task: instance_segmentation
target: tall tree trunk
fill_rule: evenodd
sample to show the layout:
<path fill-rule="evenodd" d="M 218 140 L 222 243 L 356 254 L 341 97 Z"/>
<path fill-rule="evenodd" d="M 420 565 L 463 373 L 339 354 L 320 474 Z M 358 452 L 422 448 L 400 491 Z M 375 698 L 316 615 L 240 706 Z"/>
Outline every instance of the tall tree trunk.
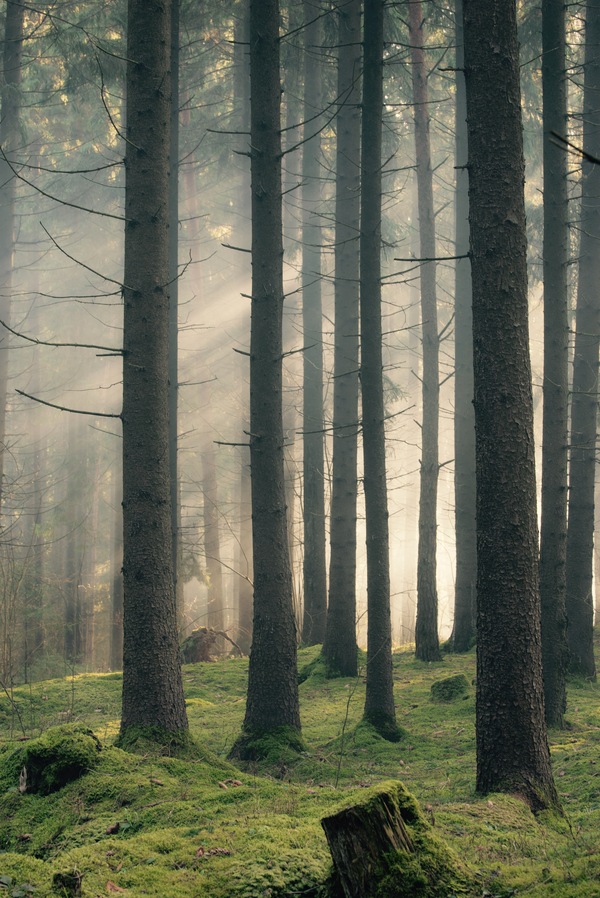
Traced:
<path fill-rule="evenodd" d="M 568 628 L 568 643 L 571 671 L 595 681 L 596 675 L 593 647 L 593 602 L 592 597 L 594 522 L 594 485 L 596 462 L 598 387 L 598 365 L 600 322 L 600 258 L 598 252 L 598 242 L 600 238 L 600 166 L 584 159 L 582 163 L 579 265 L 573 370 L 570 439 L 566 582 L 566 593 Z M 583 150 L 598 159 L 600 152 L 600 8 L 588 1 L 586 8 L 583 118 Z"/>
<path fill-rule="evenodd" d="M 179 240 L 179 144 L 180 128 L 179 51 L 180 47 L 179 24 L 180 0 L 171 0 L 171 73 L 172 99 L 170 113 L 170 168 L 169 191 L 169 391 L 169 450 L 172 560 L 178 623 L 181 628 L 185 614 L 183 584 L 179 577 L 181 551 L 180 540 L 181 517 L 180 512 L 178 460 L 178 406 L 179 384 L 178 348 Z"/>
<path fill-rule="evenodd" d="M 172 551 L 169 452 L 168 352 L 169 340 L 169 254 L 168 250 L 169 200 L 171 2 L 128 1 L 127 83 L 127 142 L 125 215 L 123 419 L 124 614 L 123 699 L 121 737 L 125 742 L 139 730 L 178 736 L 188 730 L 180 667 Z"/>
<path fill-rule="evenodd" d="M 122 572 L 123 556 L 123 519 L 122 506 L 123 484 L 120 459 L 114 463 L 112 471 L 112 509 L 113 519 L 112 523 L 113 531 L 111 559 L 111 576 L 110 587 L 111 603 L 110 646 L 110 666 L 112 670 L 121 670 L 123 666 L 123 576 Z"/>
<path fill-rule="evenodd" d="M 322 308 L 321 295 L 321 222 L 319 205 L 321 197 L 320 180 L 320 135 L 321 83 L 322 73 L 320 64 L 321 4 L 312 0 L 304 0 L 305 41 L 304 56 L 304 118 L 302 178 L 303 223 L 302 232 L 302 299 L 304 354 L 303 380 L 304 412 L 303 422 L 304 542 L 303 578 L 304 584 L 304 611 L 302 641 L 307 645 L 322 644 L 325 633 L 327 595 L 326 574 L 324 471 Z"/>
<path fill-rule="evenodd" d="M 21 141 L 19 122 L 21 100 L 22 60 L 24 18 L 26 5 L 18 0 L 6 4 L 6 14 L 2 66 L 1 108 L 0 123 L 0 143 L 4 157 L 14 160 L 14 153 Z M 14 265 L 15 209 L 17 178 L 4 158 L 0 162 L 0 200 L 1 204 L 0 227 L 0 316 L 2 321 L 9 323 L 11 316 L 12 273 Z M 9 352 L 9 333 L 1 327 L 0 340 L 0 510 L 3 504 L 4 468 L 6 441 L 6 410 Z"/>
<path fill-rule="evenodd" d="M 535 809 L 558 803 L 552 776 L 544 715 L 532 389 L 528 339 L 528 309 L 523 154 L 516 13 L 516 0 L 464 0 L 465 66 L 467 85 L 473 309 L 477 487 L 477 707 L 476 711 L 477 787 L 479 792 L 506 791 L 521 793 Z"/>
<path fill-rule="evenodd" d="M 409 4 L 409 38 L 411 49 L 420 244 L 420 257 L 431 261 L 422 261 L 420 267 L 422 352 L 423 356 L 421 450 L 417 579 L 417 605 L 415 639 L 415 658 L 428 662 L 441 660 L 439 645 L 437 620 L 438 612 L 436 555 L 437 551 L 437 503 L 439 460 L 439 340 L 437 320 L 435 215 L 433 201 L 433 186 L 429 126 L 427 75 L 422 24 L 423 16 L 420 0 L 412 0 Z"/>
<path fill-rule="evenodd" d="M 279 0 L 251 0 L 250 11 L 252 236 L 252 280 L 250 370 L 250 446 L 252 489 L 254 591 L 254 620 L 244 732 L 232 752 L 242 756 L 253 751 L 250 747 L 252 739 L 262 733 L 276 731 L 299 734 L 300 722 L 296 662 L 296 636 L 286 519 L 282 406 L 282 362 L 283 274 L 279 52 Z"/>
<path fill-rule="evenodd" d="M 336 137 L 335 258 L 335 322 L 334 347 L 332 484 L 331 489 L 329 595 L 323 655 L 329 676 L 357 676 L 356 615 L 356 545 L 359 330 L 359 231 L 357 225 L 360 213 L 360 136 L 361 130 L 360 89 L 361 35 L 361 0 L 351 0 L 337 8 L 338 34 L 338 63 Z"/>
<path fill-rule="evenodd" d="M 240 498 L 239 502 L 240 516 L 239 528 L 238 557 L 237 567 L 239 572 L 238 599 L 238 631 L 236 640 L 241 649 L 248 655 L 252 639 L 252 619 L 253 607 L 252 584 L 252 529 L 251 506 L 251 486 L 250 469 L 246 458 L 247 452 L 244 448 L 240 469 Z"/>
<path fill-rule="evenodd" d="M 364 482 L 366 519 L 368 617 L 366 694 L 364 716 L 384 737 L 393 741 L 398 738 L 393 693 L 389 558 L 389 538 L 385 446 L 385 419 L 383 389 L 381 301 L 381 195 L 383 84 L 383 0 L 366 0 L 364 10 L 364 54 L 361 176 L 360 268 L 361 381 L 362 401 Z"/>
<path fill-rule="evenodd" d="M 221 631 L 224 626 L 224 605 L 222 569 L 220 551 L 219 522 L 219 512 L 215 454 L 214 447 L 210 446 L 202 453 L 204 522 L 204 543 L 206 566 L 208 577 L 207 626 Z"/>
<path fill-rule="evenodd" d="M 469 249 L 469 224 L 467 155 L 468 151 L 464 60 L 462 0 L 455 1 L 456 67 L 455 159 L 456 175 L 455 224 L 455 254 L 466 258 L 457 258 L 455 266 L 455 401 L 454 434 L 456 566 L 454 622 L 450 643 L 454 651 L 463 652 L 470 648 L 475 634 L 475 602 L 477 567 L 475 505 L 476 507 L 475 430 L 473 399 L 473 342 L 471 264 L 466 256 Z"/>
<path fill-rule="evenodd" d="M 567 492 L 568 392 L 568 296 L 567 289 L 568 233 L 567 153 L 556 141 L 555 134 L 564 134 L 567 124 L 567 101 L 565 51 L 565 5 L 557 0 L 542 0 L 542 60 L 544 183 L 544 231 L 543 254 L 544 312 L 543 439 L 540 547 L 540 585 L 542 616 L 542 648 L 546 722 L 552 726 L 563 726 L 566 707 L 566 671 L 568 666 L 566 632 L 566 560 Z"/>

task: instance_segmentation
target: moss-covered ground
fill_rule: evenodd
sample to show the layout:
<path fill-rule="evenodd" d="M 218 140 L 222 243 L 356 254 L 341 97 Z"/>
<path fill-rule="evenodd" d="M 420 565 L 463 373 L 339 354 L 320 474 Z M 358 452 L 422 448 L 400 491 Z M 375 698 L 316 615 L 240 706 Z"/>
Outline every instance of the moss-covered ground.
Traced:
<path fill-rule="evenodd" d="M 462 673 L 471 684 L 474 676 L 474 654 L 447 657 L 440 664 L 421 664 L 408 652 L 394 657 L 397 715 L 405 735 L 397 744 L 381 740 L 369 726 L 359 726 L 364 698 L 364 679 L 326 681 L 318 664 L 300 686 L 305 751 L 294 761 L 289 757 L 240 771 L 225 760 L 240 731 L 244 711 L 247 659 L 184 666 L 184 680 L 192 735 L 207 751 L 187 760 L 124 752 L 114 746 L 119 720 L 120 674 L 78 676 L 16 688 L 12 702 L 0 696 L 0 892 L 20 898 L 61 894 L 52 884 L 55 873 L 80 872 L 84 898 L 114 894 L 190 898 L 323 896 L 331 864 L 320 820 L 367 787 L 389 779 L 401 779 L 418 800 L 433 830 L 473 870 L 475 885 L 467 894 L 489 898 L 600 898 L 600 685 L 579 682 L 569 684 L 568 729 L 550 732 L 555 775 L 565 812 L 564 820 L 548 813 L 535 817 L 519 798 L 499 795 L 477 796 L 474 791 L 474 689 L 452 705 L 431 702 L 432 682 Z M 27 738 L 37 738 L 50 727 L 74 721 L 92 729 L 102 746 L 96 766 L 82 777 L 47 795 L 19 791 L 18 766 Z M 300 666 L 306 666 L 318 653 L 313 649 L 300 651 Z"/>

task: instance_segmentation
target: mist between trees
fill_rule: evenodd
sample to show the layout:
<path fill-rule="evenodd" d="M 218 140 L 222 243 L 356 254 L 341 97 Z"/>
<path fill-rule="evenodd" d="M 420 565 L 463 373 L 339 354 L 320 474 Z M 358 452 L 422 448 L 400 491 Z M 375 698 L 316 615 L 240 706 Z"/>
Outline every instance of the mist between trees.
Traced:
<path fill-rule="evenodd" d="M 371 663 L 397 645 L 414 643 L 421 660 L 438 660 L 440 641 L 461 652 L 472 646 L 476 628 L 475 429 L 473 413 L 473 326 L 475 330 L 475 394 L 480 478 L 503 439 L 511 450 L 523 437 L 501 435 L 502 403 L 518 381 L 517 409 L 532 410 L 528 484 L 511 507 L 504 499 L 511 477 L 521 485 L 522 461 L 478 491 L 479 538 L 499 560 L 496 572 L 512 589 L 521 575 L 499 548 L 520 507 L 532 501 L 527 527 L 537 567 L 536 494 L 542 511 L 542 631 L 548 706 L 554 723 L 562 721 L 568 605 L 572 663 L 586 676 L 595 676 L 591 647 L 598 326 L 596 261 L 597 169 L 578 149 L 598 157 L 597 10 L 575 5 L 553 22 L 551 9 L 527 2 L 519 4 L 520 82 L 526 173 L 527 269 L 515 274 L 519 252 L 525 265 L 525 220 L 509 200 L 504 221 L 521 230 L 521 239 L 496 248 L 503 263 L 495 306 L 488 276 L 476 267 L 497 227 L 484 220 L 469 244 L 467 168 L 472 176 L 471 194 L 499 208 L 502 182 L 521 188 L 522 171 L 503 155 L 508 143 L 489 106 L 495 94 L 473 33 L 473 3 L 456 3 L 304 2 L 165 4 L 161 16 L 131 3 L 5 4 L 0 176 L 0 440 L 2 444 L 0 666 L 4 686 L 72 671 L 121 669 L 124 615 L 135 606 L 124 640 L 130 664 L 144 639 L 143 590 L 157 592 L 150 617 L 162 617 L 161 595 L 172 592 L 168 639 L 175 645 L 203 626 L 219 632 L 211 652 L 250 651 L 252 586 L 257 585 L 251 683 L 261 693 L 260 653 L 279 653 L 285 669 L 298 641 L 322 643 L 330 673 L 356 673 L 356 647 L 383 625 Z M 526 285 L 524 318 L 512 321 L 513 341 L 489 317 Z M 260 605 L 270 590 L 289 604 L 285 634 L 267 626 L 274 606 Z M 143 530 L 154 532 L 170 559 L 166 568 L 150 544 L 138 545 L 134 571 L 128 548 Z M 498 137 L 494 184 L 478 184 L 474 172 Z M 161 456 L 160 490 L 139 485 L 154 457 Z M 472 322 L 469 255 L 490 308 L 475 298 Z M 157 524 L 141 502 L 167 507 L 170 524 Z M 571 445 L 571 498 L 567 541 L 567 445 Z M 122 500 L 126 515 L 125 601 L 122 577 Z M 367 588 L 383 597 L 373 618 L 367 608 Z M 147 394 L 151 358 L 160 409 Z M 479 158 L 466 154 L 476 132 L 484 135 Z M 567 435 L 568 390 L 574 393 L 572 435 Z M 257 730 L 257 709 L 250 702 L 245 729 Z M 540 614 L 537 570 L 530 595 Z M 520 139 L 521 122 L 505 126 Z M 153 60 L 152 39 L 163 55 Z"/>

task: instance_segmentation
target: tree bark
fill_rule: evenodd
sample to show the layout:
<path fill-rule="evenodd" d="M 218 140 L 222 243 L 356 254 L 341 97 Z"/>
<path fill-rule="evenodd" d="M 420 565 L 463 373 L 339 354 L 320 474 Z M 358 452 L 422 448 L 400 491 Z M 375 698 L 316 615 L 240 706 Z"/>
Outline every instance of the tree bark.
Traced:
<path fill-rule="evenodd" d="M 204 550 L 208 580 L 207 612 L 206 625 L 216 630 L 223 630 L 224 624 L 223 578 L 220 551 L 219 522 L 219 508 L 217 486 L 215 454 L 214 447 L 210 446 L 202 453 L 204 526 Z"/>
<path fill-rule="evenodd" d="M 437 561 L 437 503 L 439 460 L 439 342 L 437 317 L 436 270 L 435 260 L 420 263 L 422 359 L 422 409 L 418 552 L 417 569 L 417 604 L 415 638 L 415 658 L 428 662 L 441 660 L 438 633 Z M 417 175 L 420 251 L 420 258 L 434 260 L 436 256 L 435 220 L 429 125 L 427 73 L 424 49 L 423 16 L 420 0 L 413 0 L 408 4 L 409 18 L 409 38 L 411 49 L 416 165 Z"/>
<path fill-rule="evenodd" d="M 357 676 L 356 613 L 356 549 L 359 328 L 359 231 L 357 225 L 360 213 L 360 122 L 361 0 L 351 0 L 337 9 L 338 31 L 338 64 L 336 134 L 335 258 L 334 302 L 335 306 L 333 405 L 333 433 L 330 532 L 329 596 L 323 654 L 329 676 Z"/>
<path fill-rule="evenodd" d="M 321 18 L 322 11 L 320 2 L 304 0 L 305 41 L 304 56 L 304 113 L 302 179 L 303 224 L 302 233 L 302 300 L 304 349 L 303 380 L 304 414 L 303 418 L 304 546 L 303 578 L 304 582 L 304 609 L 302 642 L 307 645 L 322 644 L 325 633 L 327 599 L 325 533 L 324 432 L 323 409 L 323 348 L 321 286 L 321 242 L 320 135 L 321 119 L 317 117 L 321 109 L 321 82 L 322 74 L 320 62 Z"/>
<path fill-rule="evenodd" d="M 364 50 L 362 124 L 360 250 L 360 304 L 361 360 L 360 373 L 362 398 L 364 484 L 366 520 L 368 619 L 367 652 L 367 677 L 364 716 L 385 738 L 397 738 L 393 690 L 389 558 L 389 538 L 386 473 L 381 310 L 381 166 L 383 91 L 383 0 L 366 0 L 364 10 Z"/>
<path fill-rule="evenodd" d="M 455 262 L 455 400 L 454 433 L 456 566 L 454 622 L 450 643 L 454 652 L 465 652 L 470 648 L 475 634 L 475 604 L 477 565 L 475 509 L 476 505 L 475 430 L 473 399 L 473 340 L 471 262 L 467 257 Z M 464 49 L 462 0 L 455 0 L 456 63 L 455 161 L 456 177 L 455 220 L 455 255 L 466 256 L 469 249 L 469 225 L 467 157 L 468 153 L 464 64 Z"/>
<path fill-rule="evenodd" d="M 253 610 L 252 579 L 253 575 L 252 564 L 252 531 L 251 508 L 251 489 L 250 468 L 246 458 L 247 450 L 243 448 L 240 467 L 240 496 L 239 505 L 240 513 L 238 550 L 238 628 L 236 641 L 244 653 L 249 654 L 252 640 L 252 620 Z"/>
<path fill-rule="evenodd" d="M 471 241 L 473 292 L 474 364 L 477 475 L 477 696 L 476 727 L 478 792 L 512 791 L 521 793 L 535 809 L 558 803 L 552 776 L 544 715 L 540 620 L 539 569 L 531 376 L 528 340 L 528 311 L 523 156 L 518 53 L 515 0 L 464 0 L 465 55 L 468 119 Z"/>
<path fill-rule="evenodd" d="M 128 1 L 126 198 L 125 202 L 124 331 L 123 408 L 124 630 L 122 738 L 138 728 L 178 735 L 188 730 L 180 668 L 172 552 L 169 453 L 168 355 L 169 335 L 169 199 L 171 2 Z"/>
<path fill-rule="evenodd" d="M 0 145 L 5 156 L 12 160 L 20 142 L 20 119 L 23 37 L 25 5 L 19 0 L 6 4 L 6 16 L 3 49 L 0 130 Z M 17 177 L 3 158 L 0 162 L 0 198 L 1 206 L 0 229 L 0 315 L 2 321 L 10 323 L 11 312 L 12 274 L 14 263 L 15 222 L 16 218 L 15 210 Z M 6 448 L 6 413 L 10 333 L 3 328 L 0 337 L 0 510 L 3 504 L 4 456 Z"/>
<path fill-rule="evenodd" d="M 598 365 L 600 322 L 600 300 L 598 294 L 600 279 L 600 260 L 597 250 L 600 237 L 600 166 L 584 159 L 582 163 L 579 265 L 573 370 L 569 463 L 569 487 L 566 574 L 566 595 L 568 626 L 568 643 L 571 671 L 592 680 L 596 678 L 593 644 L 593 602 L 592 597 L 594 522 L 594 486 L 596 462 L 598 391 Z M 598 102 L 600 91 L 600 9 L 589 1 L 586 6 L 583 118 L 583 150 L 597 158 L 600 153 L 600 106 Z"/>
<path fill-rule="evenodd" d="M 565 134 L 567 125 L 567 99 L 565 49 L 565 5 L 555 0 L 542 0 L 542 86 L 543 90 L 544 214 L 543 268 L 544 304 L 543 434 L 540 551 L 540 585 L 542 617 L 542 649 L 546 722 L 552 726 L 563 726 L 566 707 L 566 673 L 568 665 L 566 631 L 567 445 L 568 437 L 568 303 L 567 280 L 569 215 L 567 177 L 568 154 L 556 141 L 555 134 Z"/>
<path fill-rule="evenodd" d="M 281 163 L 279 52 L 279 0 L 251 0 L 250 14 L 252 235 L 252 308 L 250 362 L 250 437 L 253 531 L 254 603 L 253 639 L 250 657 L 248 692 L 244 728 L 246 734 L 255 735 L 285 727 L 300 731 L 296 659 L 296 636 L 286 519 L 282 409 L 282 322 L 283 312 Z"/>

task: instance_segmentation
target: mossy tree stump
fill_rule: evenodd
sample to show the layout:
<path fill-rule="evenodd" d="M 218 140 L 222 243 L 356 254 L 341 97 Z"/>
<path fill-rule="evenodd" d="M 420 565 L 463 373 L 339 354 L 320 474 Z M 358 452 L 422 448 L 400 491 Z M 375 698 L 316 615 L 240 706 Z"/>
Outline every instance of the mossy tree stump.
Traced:
<path fill-rule="evenodd" d="M 400 782 L 387 782 L 370 791 L 360 803 L 345 808 L 321 821 L 328 842 L 339 884 L 346 898 L 369 898 L 376 895 L 380 898 L 440 898 L 447 895 L 459 881 L 465 882 L 465 874 L 447 847 L 432 833 L 415 800 Z"/>

